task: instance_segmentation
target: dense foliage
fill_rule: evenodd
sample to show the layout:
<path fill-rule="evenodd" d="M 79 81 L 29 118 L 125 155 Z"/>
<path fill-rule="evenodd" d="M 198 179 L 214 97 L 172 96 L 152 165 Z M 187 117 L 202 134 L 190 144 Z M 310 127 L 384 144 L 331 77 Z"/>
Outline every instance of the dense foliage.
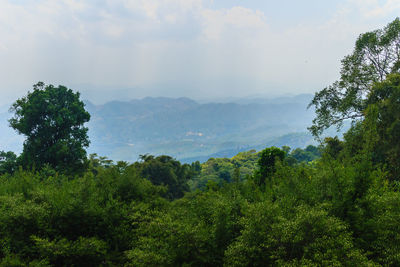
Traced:
<path fill-rule="evenodd" d="M 400 195 L 398 183 L 388 180 L 388 174 L 381 165 L 375 165 L 367 152 L 351 154 L 347 146 L 352 144 L 348 141 L 337 141 L 328 140 L 322 148 L 322 157 L 309 163 L 291 164 L 284 158 L 275 157 L 273 174 L 262 184 L 257 183 L 257 176 L 263 168 L 262 161 L 257 158 L 252 173 L 245 179 L 234 179 L 220 183 L 215 182 L 207 183 L 203 189 L 185 193 L 183 197 L 172 200 L 169 184 L 156 185 L 146 173 L 154 165 L 156 173 L 167 172 L 174 178 L 180 168 L 189 168 L 188 164 L 180 166 L 170 157 L 155 157 L 132 164 L 122 162 L 114 163 L 106 159 L 92 156 L 89 162 L 89 167 L 85 173 L 72 179 L 48 167 L 36 172 L 17 170 L 13 175 L 7 174 L 0 176 L 0 248 L 1 266 L 102 266 L 254 266 L 279 265 L 400 265 L 400 230 L 398 222 L 400 218 Z M 194 174 L 200 165 L 200 174 L 209 166 L 193 164 L 189 169 Z M 244 155 L 251 157 L 259 153 L 251 151 L 237 155 L 240 159 Z M 183 184 L 176 188 L 185 188 L 188 182 L 184 179 L 176 179 Z M 333 149 L 339 142 L 341 149 Z"/>
<path fill-rule="evenodd" d="M 79 99 L 80 94 L 69 89 L 63 86 L 56 87 L 39 82 L 34 87 L 33 92 L 29 92 L 26 97 L 19 99 L 12 105 L 11 110 L 15 114 L 9 121 L 11 127 L 15 129 L 18 133 L 26 136 L 22 154 L 19 159 L 21 164 L 26 167 L 33 168 L 41 168 L 45 165 L 48 165 L 60 172 L 71 173 L 75 173 L 81 171 L 84 167 L 86 159 L 86 152 L 84 148 L 89 145 L 88 134 L 87 136 L 88 128 L 84 127 L 84 123 L 88 122 L 90 118 L 89 114 L 84 108 L 84 103 Z"/>
<path fill-rule="evenodd" d="M 267 151 L 273 150 L 281 156 L 281 161 L 284 154 L 285 156 L 285 163 L 292 166 L 298 164 L 311 162 L 321 156 L 319 148 L 309 144 L 305 149 L 297 148 L 291 151 L 290 147 L 284 146 L 281 151 L 280 149 L 267 148 L 262 151 L 258 152 L 254 150 L 239 153 L 231 158 L 211 158 L 201 165 L 197 162 L 192 163 L 192 170 L 195 175 L 194 178 L 188 181 L 189 185 L 192 190 L 201 189 L 205 188 L 207 185 L 214 184 L 221 186 L 225 183 L 243 181 L 250 179 L 260 162 L 260 157 L 264 156 L 264 162 Z M 264 175 L 265 173 L 266 165 L 262 163 Z M 257 179 L 262 179 L 259 174 L 261 173 L 257 171 Z M 269 168 L 273 168 L 271 164 Z"/>
<path fill-rule="evenodd" d="M 345 120 L 357 121 L 356 120 L 364 117 L 364 111 L 367 105 L 367 98 L 371 91 L 371 88 L 374 83 L 384 81 L 389 74 L 394 73 L 399 73 L 400 69 L 400 19 L 398 18 L 382 29 L 380 29 L 362 34 L 357 39 L 353 53 L 345 57 L 342 61 L 342 66 L 340 74 L 340 79 L 331 85 L 316 93 L 309 106 L 315 106 L 317 115 L 313 121 L 313 125 L 310 129 L 314 135 L 319 135 L 326 129 L 333 125 L 340 127 Z"/>
<path fill-rule="evenodd" d="M 156 157 L 149 155 L 142 155 L 141 158 L 142 162 L 137 162 L 133 165 L 137 170 L 141 177 L 145 178 L 152 182 L 155 185 L 159 185 L 166 186 L 168 190 L 167 191 L 165 196 L 170 199 L 179 198 L 183 196 L 185 192 L 189 191 L 188 181 L 195 172 L 190 164 L 182 164 L 178 161 L 170 157 L 165 155 Z"/>

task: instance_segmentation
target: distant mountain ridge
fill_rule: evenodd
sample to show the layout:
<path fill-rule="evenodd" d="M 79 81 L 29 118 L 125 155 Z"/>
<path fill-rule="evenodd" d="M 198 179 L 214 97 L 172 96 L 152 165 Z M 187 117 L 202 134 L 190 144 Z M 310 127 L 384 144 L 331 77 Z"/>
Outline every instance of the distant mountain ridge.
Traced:
<path fill-rule="evenodd" d="M 275 99 L 245 99 L 242 104 L 238 103 L 205 103 L 201 104 L 189 98 L 148 97 L 129 101 L 111 101 L 99 106 L 86 101 L 86 107 L 92 117 L 88 125 L 91 144 L 89 151 L 108 156 L 113 159 L 118 160 L 136 161 L 140 154 L 167 154 L 184 161 L 190 160 L 203 159 L 213 155 L 233 155 L 240 151 L 253 148 L 261 148 L 282 136 L 293 133 L 301 133 L 307 137 L 300 140 L 280 141 L 276 143 L 294 146 L 303 146 L 313 143 L 313 139 L 307 132 L 306 128 L 310 125 L 314 114 L 312 110 L 307 110 L 307 106 L 313 95 L 301 95 L 293 97 L 283 97 Z"/>
<path fill-rule="evenodd" d="M 91 120 L 87 125 L 89 129 L 89 137 L 91 142 L 88 152 L 106 156 L 114 160 L 136 161 L 141 154 L 168 154 L 182 161 L 187 162 L 198 160 L 204 161 L 211 157 L 232 156 L 241 151 L 252 149 L 260 150 L 265 147 L 274 145 L 278 146 L 287 145 L 293 147 L 302 147 L 315 142 L 307 130 L 314 116 L 314 111 L 306 108 L 313 95 L 303 95 L 291 97 L 282 97 L 271 99 L 237 99 L 233 102 L 221 103 L 201 103 L 188 98 L 149 97 L 125 101 L 112 101 L 99 105 L 95 105 L 89 101 L 85 101 L 86 108 L 91 115 Z M 4 111 L 0 116 L 0 126 L 4 129 L 0 133 L 0 150 L 11 150 L 17 152 L 22 150 L 23 137 L 16 134 L 8 125 L 7 119 L 12 115 Z"/>

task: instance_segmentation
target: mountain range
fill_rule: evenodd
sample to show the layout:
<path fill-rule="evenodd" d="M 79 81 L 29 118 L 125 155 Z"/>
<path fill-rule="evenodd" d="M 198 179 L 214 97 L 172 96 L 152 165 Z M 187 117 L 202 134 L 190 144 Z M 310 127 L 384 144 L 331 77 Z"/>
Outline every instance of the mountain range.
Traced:
<path fill-rule="evenodd" d="M 256 98 L 252 99 L 230 99 L 226 102 L 210 103 L 200 103 L 188 98 L 180 98 L 150 97 L 128 101 L 111 101 L 98 106 L 89 101 L 85 101 L 86 108 L 91 115 L 91 120 L 87 125 L 89 129 L 90 145 L 87 152 L 109 157 L 114 160 L 136 161 L 141 154 L 170 155 L 184 162 L 190 162 L 196 160 L 204 161 L 211 157 L 230 157 L 241 151 L 252 149 L 259 150 L 267 146 L 278 146 L 287 145 L 291 147 L 303 147 L 314 142 L 313 137 L 306 131 L 314 116 L 313 110 L 306 107 L 313 96 L 304 94 L 291 97 L 284 97 L 269 99 Z M 0 127 L 5 130 L 0 131 L 0 150 L 11 150 L 17 152 L 21 151 L 23 139 L 7 126 L 7 119 L 12 115 L 3 111 L 0 115 Z"/>

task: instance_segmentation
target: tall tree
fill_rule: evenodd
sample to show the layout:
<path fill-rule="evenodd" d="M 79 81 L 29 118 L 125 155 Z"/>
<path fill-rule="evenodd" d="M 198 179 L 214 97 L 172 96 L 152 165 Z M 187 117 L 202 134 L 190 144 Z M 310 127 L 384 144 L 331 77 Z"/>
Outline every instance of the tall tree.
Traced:
<path fill-rule="evenodd" d="M 260 152 L 260 157 L 258 161 L 259 169 L 259 184 L 265 184 L 266 178 L 271 179 L 272 174 L 276 171 L 276 167 L 275 165 L 278 160 L 281 161 L 284 159 L 286 153 L 282 150 L 276 147 L 269 147 L 271 148 L 266 148 Z"/>
<path fill-rule="evenodd" d="M 10 109 L 15 115 L 9 120 L 10 126 L 15 129 L 18 133 L 26 136 L 26 138 L 21 156 L 21 162 L 24 166 L 29 167 L 41 168 L 45 165 L 49 165 L 59 171 L 66 173 L 75 173 L 81 171 L 84 167 L 86 160 L 86 152 L 84 148 L 89 145 L 88 133 L 88 128 L 84 127 L 84 123 L 88 122 L 90 118 L 90 114 L 85 110 L 83 102 L 79 99 L 80 95 L 79 92 L 74 93 L 71 89 L 61 86 L 56 87 L 39 82 L 33 88 L 33 92 L 28 92 L 27 96 L 17 100 Z"/>
<path fill-rule="evenodd" d="M 133 165 L 139 170 L 141 176 L 151 181 L 155 185 L 161 185 L 168 186 L 168 190 L 165 195 L 170 199 L 174 199 L 183 197 L 184 193 L 190 190 L 187 182 L 193 175 L 192 167 L 188 164 L 182 164 L 178 161 L 169 156 L 163 155 L 156 157 L 149 155 L 141 155 L 142 162 L 138 162 Z"/>
<path fill-rule="evenodd" d="M 378 162 L 385 163 L 393 179 L 399 180 L 400 174 L 400 146 L 399 142 L 400 138 L 400 74 L 390 74 L 385 81 L 375 84 L 367 100 L 368 106 L 365 112 L 364 126 L 368 140 L 372 143 L 373 156 L 373 160 Z"/>
<path fill-rule="evenodd" d="M 17 157 L 15 153 L 11 151 L 6 152 L 4 151 L 0 151 L 0 175 L 6 173 L 12 174 L 17 168 Z"/>
<path fill-rule="evenodd" d="M 315 106 L 317 116 L 313 121 L 313 125 L 309 128 L 314 135 L 319 135 L 328 127 L 335 125 L 340 128 L 345 120 L 356 120 L 364 117 L 363 111 L 366 109 L 366 99 L 370 91 L 373 84 L 385 80 L 386 76 L 391 73 L 398 73 L 400 69 L 400 20 L 397 18 L 384 28 L 362 34 L 357 39 L 353 53 L 345 57 L 342 61 L 341 75 L 339 80 L 335 82 L 331 85 L 316 93 L 309 106 Z"/>

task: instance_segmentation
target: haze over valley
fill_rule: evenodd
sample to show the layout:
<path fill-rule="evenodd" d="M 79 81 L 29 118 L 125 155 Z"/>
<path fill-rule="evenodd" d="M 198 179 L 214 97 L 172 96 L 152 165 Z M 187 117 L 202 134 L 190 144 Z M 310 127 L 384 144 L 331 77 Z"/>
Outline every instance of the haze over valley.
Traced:
<path fill-rule="evenodd" d="M 200 103 L 188 98 L 149 97 L 127 101 L 110 101 L 98 106 L 89 101 L 85 101 L 86 108 L 91 115 L 91 119 L 87 125 L 91 142 L 87 153 L 96 153 L 101 156 L 106 156 L 114 160 L 122 160 L 132 162 L 138 160 L 139 155 L 146 154 L 160 155 L 164 154 L 170 155 L 183 162 L 204 161 L 211 157 L 231 157 L 242 151 L 253 149 L 260 150 L 267 146 L 277 146 L 304 147 L 315 142 L 307 130 L 314 115 L 313 109 L 306 109 L 313 95 L 304 94 L 291 97 L 267 98 L 243 98 L 229 99 L 224 103 L 218 102 Z M 0 126 L 5 129 L 0 133 L 0 146 L 18 153 L 22 148 L 23 137 L 17 135 L 8 125 L 7 119 L 11 115 L 3 109 L 0 115 Z"/>

